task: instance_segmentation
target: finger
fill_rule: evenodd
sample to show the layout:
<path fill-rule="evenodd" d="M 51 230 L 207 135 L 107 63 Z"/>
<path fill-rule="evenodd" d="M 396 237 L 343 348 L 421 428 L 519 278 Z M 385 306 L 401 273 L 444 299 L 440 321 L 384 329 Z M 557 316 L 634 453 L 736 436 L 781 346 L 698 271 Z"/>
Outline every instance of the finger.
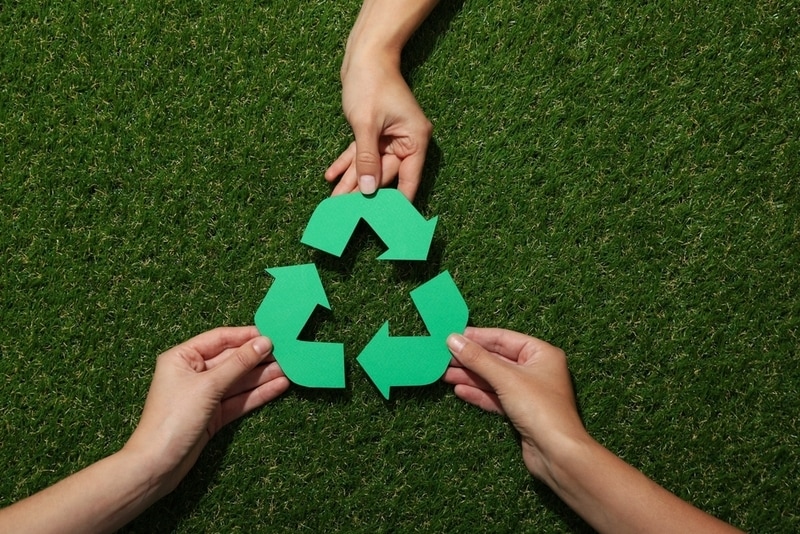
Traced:
<path fill-rule="evenodd" d="M 327 169 L 324 176 L 327 181 L 332 182 L 344 174 L 351 165 L 355 156 L 356 147 L 355 142 L 352 142 Z"/>
<path fill-rule="evenodd" d="M 499 385 L 514 379 L 511 363 L 490 353 L 477 343 L 459 334 L 451 334 L 447 339 L 447 344 L 449 349 L 465 368 L 474 373 L 484 380 L 496 391 Z"/>
<path fill-rule="evenodd" d="M 449 367 L 445 372 L 442 378 L 442 380 L 446 383 L 454 385 L 462 384 L 478 388 L 487 391 L 493 391 L 492 387 L 478 375 L 466 369 L 457 367 Z"/>
<path fill-rule="evenodd" d="M 332 196 L 343 194 L 351 193 L 358 190 L 357 177 L 355 167 L 352 163 L 342 176 L 332 192 Z"/>
<path fill-rule="evenodd" d="M 267 337 L 259 336 L 243 345 L 238 349 L 230 353 L 228 357 L 208 372 L 209 376 L 213 376 L 220 391 L 223 395 L 240 379 L 245 376 L 259 364 L 266 359 L 272 349 L 272 343 Z"/>
<path fill-rule="evenodd" d="M 359 188 L 363 194 L 369 195 L 374 193 L 381 182 L 381 160 L 379 148 L 380 131 L 370 122 L 364 125 L 355 124 L 353 127 L 356 145 L 355 165 Z"/>
<path fill-rule="evenodd" d="M 509 330 L 496 328 L 482 328 L 468 327 L 464 333 L 464 337 L 475 342 L 488 351 L 496 353 L 509 359 L 515 361 L 526 346 L 533 345 L 540 349 L 550 345 L 543 341 L 521 333 Z"/>
<path fill-rule="evenodd" d="M 215 357 L 224 351 L 228 349 L 238 348 L 245 343 L 259 336 L 259 332 L 255 326 L 247 326 L 243 327 L 220 327 L 200 334 L 192 338 L 185 342 L 186 347 L 197 352 L 206 360 Z"/>
<path fill-rule="evenodd" d="M 398 190 L 412 202 L 414 198 L 421 182 L 423 168 L 425 161 L 427 146 L 427 140 L 419 151 L 403 159 L 399 168 L 398 179 Z"/>
<path fill-rule="evenodd" d="M 253 389 L 270 380 L 285 375 L 278 364 L 272 365 L 275 361 L 274 356 L 270 355 L 254 369 L 242 377 L 236 382 L 230 386 L 224 397 L 231 397 L 247 390 Z"/>
<path fill-rule="evenodd" d="M 459 384 L 453 389 L 457 397 L 486 411 L 493 412 L 505 415 L 505 412 L 501 404 L 497 395 L 485 391 L 481 389 L 472 387 L 464 384 Z"/>
<path fill-rule="evenodd" d="M 399 169 L 402 161 L 396 156 L 392 154 L 383 154 L 381 162 L 382 175 L 380 186 L 384 187 L 390 185 L 398 175 Z"/>
<path fill-rule="evenodd" d="M 276 362 L 271 362 L 265 365 L 259 365 L 253 370 L 248 373 L 231 386 L 225 394 L 224 398 L 231 398 L 245 392 L 256 389 L 262 385 L 275 379 L 286 375 Z"/>
<path fill-rule="evenodd" d="M 282 395 L 290 387 L 290 381 L 284 376 L 279 376 L 255 388 L 224 400 L 221 405 L 221 423 L 223 426 Z"/>
<path fill-rule="evenodd" d="M 239 346 L 234 348 L 226 349 L 218 355 L 214 357 L 210 358 L 205 361 L 206 370 L 209 370 L 219 365 L 225 361 L 229 358 L 230 354 L 239 349 Z M 261 363 L 262 366 L 273 361 L 275 361 L 274 354 L 269 354 Z"/>

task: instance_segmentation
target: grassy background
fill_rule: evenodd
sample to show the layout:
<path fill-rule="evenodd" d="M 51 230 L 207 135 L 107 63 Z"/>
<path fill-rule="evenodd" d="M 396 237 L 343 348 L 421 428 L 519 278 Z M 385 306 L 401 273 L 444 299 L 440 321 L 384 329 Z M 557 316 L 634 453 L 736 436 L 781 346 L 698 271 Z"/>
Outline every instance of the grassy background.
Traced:
<path fill-rule="evenodd" d="M 407 291 L 449 268 L 471 308 L 472 324 L 511 327 L 549 340 L 567 350 L 585 423 L 598 440 L 678 495 L 745 529 L 763 532 L 800 531 L 800 366 L 797 359 L 800 324 L 800 47 L 798 2 L 720 2 L 443 1 L 405 50 L 406 75 L 436 130 L 418 206 L 426 216 L 440 215 L 431 262 L 415 266 L 376 263 L 383 247 L 369 231 L 360 232 L 340 262 L 301 246 L 299 238 L 314 207 L 330 193 L 321 173 L 351 138 L 341 113 L 338 71 L 345 39 L 360 2 L 87 2 L 54 3 L 23 0 L 0 5 L 0 460 L 0 505 L 7 505 L 120 448 L 136 424 L 158 352 L 220 324 L 248 324 L 271 282 L 263 268 L 317 260 L 334 312 L 315 317 L 311 335 L 347 346 L 349 387 L 341 393 L 298 389 L 220 433 L 181 487 L 129 526 L 129 532 L 341 531 L 586 531 L 586 525 L 524 471 L 513 432 L 504 420 L 461 404 L 443 384 L 403 391 L 385 403 L 353 359 L 386 318 L 402 333 L 422 332 Z"/>

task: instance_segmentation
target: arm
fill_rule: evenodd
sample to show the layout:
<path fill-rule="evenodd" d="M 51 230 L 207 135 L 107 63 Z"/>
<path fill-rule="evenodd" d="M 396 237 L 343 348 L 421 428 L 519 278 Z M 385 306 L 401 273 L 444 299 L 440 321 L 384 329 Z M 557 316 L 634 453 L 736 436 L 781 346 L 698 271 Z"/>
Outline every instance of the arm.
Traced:
<path fill-rule="evenodd" d="M 270 356 L 271 344 L 268 339 L 259 336 L 255 327 L 221 328 L 204 333 L 162 354 L 158 359 L 154 377 L 139 424 L 130 439 L 120 451 L 80 471 L 49 488 L 0 511 L 0 532 L 110 532 L 118 529 L 160 498 L 173 490 L 193 465 L 206 443 L 225 424 L 279 396 L 289 387 L 288 380 Z"/>
<path fill-rule="evenodd" d="M 398 175 L 398 189 L 410 199 L 414 197 L 419 186 L 427 148 L 432 132 L 432 126 L 419 106 L 400 72 L 400 58 L 403 47 L 414 32 L 435 6 L 438 0 L 412 0 L 405 2 L 394 0 L 365 0 L 347 41 L 346 50 L 341 70 L 343 111 L 353 130 L 355 140 L 326 171 L 325 179 L 332 182 L 341 177 L 332 194 L 348 193 L 360 189 L 363 194 L 373 194 L 378 187 L 390 184 Z"/>
<path fill-rule="evenodd" d="M 167 492 L 161 490 L 163 483 L 159 476 L 150 466 L 147 458 L 138 456 L 124 449 L 93 464 L 50 487 L 7 508 L 0 510 L 0 531 L 41 533 L 54 532 L 112 532 L 127 523 Z"/>
<path fill-rule="evenodd" d="M 738 530 L 692 506 L 658 485 L 603 447 L 588 435 L 578 415 L 565 355 L 561 350 L 543 341 L 508 330 L 468 328 L 464 336 L 451 335 L 447 343 L 454 357 L 443 379 L 454 385 L 457 396 L 484 409 L 506 415 L 521 434 L 523 460 L 530 473 L 544 482 L 566 503 L 599 532 L 704 532 L 738 532 Z"/>

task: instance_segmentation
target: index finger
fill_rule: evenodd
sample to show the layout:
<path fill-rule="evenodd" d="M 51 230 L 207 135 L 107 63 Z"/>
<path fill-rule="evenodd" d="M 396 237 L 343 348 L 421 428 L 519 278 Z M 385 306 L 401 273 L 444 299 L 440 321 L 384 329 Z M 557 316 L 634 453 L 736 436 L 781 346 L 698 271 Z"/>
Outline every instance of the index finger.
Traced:
<path fill-rule="evenodd" d="M 255 326 L 245 326 L 243 327 L 219 327 L 200 334 L 186 341 L 184 345 L 200 354 L 205 360 L 215 357 L 225 350 L 237 348 L 261 334 Z"/>
<path fill-rule="evenodd" d="M 518 357 L 525 347 L 533 345 L 534 349 L 540 349 L 550 345 L 546 342 L 541 340 L 515 331 L 497 328 L 484 328 L 468 327 L 464 333 L 465 337 L 477 343 L 487 350 L 497 354 L 513 361 L 517 361 Z"/>
<path fill-rule="evenodd" d="M 422 147 L 420 151 L 403 159 L 400 165 L 398 176 L 398 190 L 412 202 L 421 182 L 426 153 L 426 147 Z"/>

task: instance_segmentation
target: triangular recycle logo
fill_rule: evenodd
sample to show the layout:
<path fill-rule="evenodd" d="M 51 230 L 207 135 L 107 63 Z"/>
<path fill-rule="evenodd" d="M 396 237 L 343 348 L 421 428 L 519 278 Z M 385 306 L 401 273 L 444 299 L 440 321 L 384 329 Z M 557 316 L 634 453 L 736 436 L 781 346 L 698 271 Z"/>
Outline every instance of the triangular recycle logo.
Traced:
<path fill-rule="evenodd" d="M 315 265 L 311 263 L 266 269 L 275 279 L 255 314 L 255 323 L 261 334 L 272 338 L 274 356 L 290 381 L 301 386 L 324 388 L 345 388 L 344 344 L 336 343 L 301 341 L 298 337 L 318 304 L 331 309 Z M 421 337 L 391 337 L 387 320 L 356 359 L 384 397 L 388 400 L 392 386 L 419 386 L 431 384 L 442 376 L 450 360 L 445 338 L 451 333 L 463 331 L 467 326 L 468 308 L 449 272 L 445 271 L 410 292 L 411 297 L 430 335 Z M 355 193 L 327 198 L 317 206 L 301 239 L 302 243 L 340 258 L 360 219 L 368 223 L 389 249 L 377 259 L 386 260 L 427 260 L 437 218 L 426 220 L 402 194 L 394 189 L 382 189 L 372 196 Z"/>

